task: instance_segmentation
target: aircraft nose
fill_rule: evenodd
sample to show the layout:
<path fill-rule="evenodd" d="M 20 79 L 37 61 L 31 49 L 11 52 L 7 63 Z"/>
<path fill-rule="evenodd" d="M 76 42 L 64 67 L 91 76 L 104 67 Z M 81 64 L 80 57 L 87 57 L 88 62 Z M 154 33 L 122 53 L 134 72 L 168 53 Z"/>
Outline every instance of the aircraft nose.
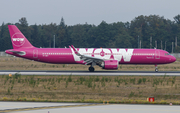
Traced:
<path fill-rule="evenodd" d="M 172 56 L 168 59 L 172 62 L 175 62 L 176 60 L 177 59 L 173 56 Z"/>
<path fill-rule="evenodd" d="M 176 59 L 173 55 L 173 62 L 177 61 L 176 60 Z"/>

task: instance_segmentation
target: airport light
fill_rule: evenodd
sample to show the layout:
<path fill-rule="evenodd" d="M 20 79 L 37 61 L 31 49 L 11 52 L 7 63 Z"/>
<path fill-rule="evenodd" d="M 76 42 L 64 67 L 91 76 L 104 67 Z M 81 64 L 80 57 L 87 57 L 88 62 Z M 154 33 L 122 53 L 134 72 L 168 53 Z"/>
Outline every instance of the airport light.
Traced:
<path fill-rule="evenodd" d="M 165 51 L 166 49 L 166 40 L 165 42 Z"/>
<path fill-rule="evenodd" d="M 173 45 L 174 45 L 172 41 L 172 54 L 173 52 Z"/>
<path fill-rule="evenodd" d="M 54 36 L 54 49 L 55 47 L 55 34 Z"/>

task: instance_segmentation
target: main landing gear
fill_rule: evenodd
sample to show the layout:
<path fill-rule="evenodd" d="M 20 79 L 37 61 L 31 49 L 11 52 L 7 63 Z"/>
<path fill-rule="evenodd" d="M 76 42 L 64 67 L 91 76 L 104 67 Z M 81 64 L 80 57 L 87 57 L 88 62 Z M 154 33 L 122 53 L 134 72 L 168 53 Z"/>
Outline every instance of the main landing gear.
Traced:
<path fill-rule="evenodd" d="M 94 72 L 94 67 L 90 66 L 89 69 L 90 72 Z"/>
<path fill-rule="evenodd" d="M 93 66 L 97 65 L 96 64 L 95 62 L 92 62 L 91 66 L 89 67 L 89 71 L 91 72 L 95 72 L 93 71 L 95 70 Z"/>
<path fill-rule="evenodd" d="M 158 68 L 156 64 L 155 67 L 155 72 L 158 72 Z"/>

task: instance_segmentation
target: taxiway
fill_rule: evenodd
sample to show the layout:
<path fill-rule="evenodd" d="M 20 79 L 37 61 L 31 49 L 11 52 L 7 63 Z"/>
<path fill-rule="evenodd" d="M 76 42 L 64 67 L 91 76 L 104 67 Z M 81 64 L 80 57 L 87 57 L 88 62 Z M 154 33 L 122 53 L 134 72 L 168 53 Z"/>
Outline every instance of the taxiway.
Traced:
<path fill-rule="evenodd" d="M 0 73 L 0 75 L 6 75 L 18 73 L 22 75 L 84 75 L 82 76 L 88 75 L 105 76 L 116 76 L 129 75 L 140 76 L 138 75 L 144 76 L 148 76 L 152 75 L 161 76 L 167 75 L 172 76 L 180 76 L 180 72 L 178 71 L 162 71 L 158 72 L 150 71 L 97 71 L 93 72 L 85 71 L 41 71 L 29 70 L 31 71 L 27 70 L 28 71 L 24 70 L 1 70 Z"/>
<path fill-rule="evenodd" d="M 100 112 L 107 113 L 111 112 L 116 113 L 124 112 L 123 113 L 160 113 L 160 112 L 167 113 L 178 113 L 180 112 L 179 105 L 171 105 L 173 106 L 167 105 L 145 105 L 139 104 L 141 105 L 133 104 L 99 104 L 87 103 L 89 104 L 83 103 L 60 103 L 42 102 L 0 102 L 0 112 L 17 113 L 63 113 L 61 112 L 66 113 L 98 113 Z"/>

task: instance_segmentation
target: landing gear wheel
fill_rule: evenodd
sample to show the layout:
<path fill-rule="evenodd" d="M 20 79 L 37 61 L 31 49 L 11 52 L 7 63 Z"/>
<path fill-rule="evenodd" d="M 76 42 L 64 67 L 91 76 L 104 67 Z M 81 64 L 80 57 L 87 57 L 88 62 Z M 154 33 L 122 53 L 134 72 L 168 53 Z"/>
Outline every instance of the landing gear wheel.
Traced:
<path fill-rule="evenodd" d="M 89 67 L 89 71 L 92 72 L 94 72 L 94 67 Z"/>
<path fill-rule="evenodd" d="M 158 72 L 158 70 L 159 69 L 155 68 L 155 72 Z"/>
<path fill-rule="evenodd" d="M 158 68 L 156 63 L 155 66 L 155 72 L 158 72 Z"/>

